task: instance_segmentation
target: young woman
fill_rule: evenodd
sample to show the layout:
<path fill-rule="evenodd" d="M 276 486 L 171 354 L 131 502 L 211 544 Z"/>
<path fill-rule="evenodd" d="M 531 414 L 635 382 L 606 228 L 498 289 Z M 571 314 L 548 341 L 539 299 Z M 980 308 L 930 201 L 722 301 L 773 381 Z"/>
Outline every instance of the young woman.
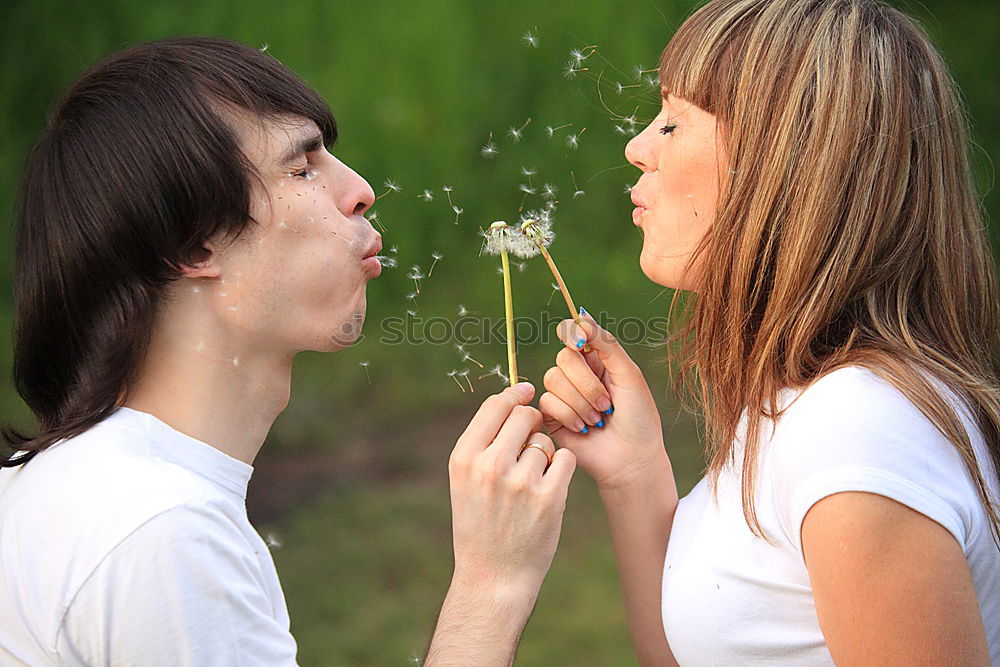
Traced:
<path fill-rule="evenodd" d="M 1000 662 L 1000 482 L 1000 387 L 995 269 L 968 165 L 966 123 L 947 66 L 921 29 L 902 12 L 875 0 L 712 0 L 687 19 L 661 55 L 662 111 L 626 148 L 626 158 L 642 172 L 632 192 L 633 221 L 643 231 L 642 270 L 654 282 L 688 293 L 685 324 L 673 337 L 680 354 L 679 386 L 692 386 L 705 415 L 708 464 L 705 478 L 679 502 L 653 398 L 637 366 L 593 318 L 560 324 L 565 345 L 547 375 L 540 406 L 551 434 L 597 482 L 607 509 L 633 642 L 643 664 L 984 664 Z M 582 339 L 594 350 L 581 355 Z"/>

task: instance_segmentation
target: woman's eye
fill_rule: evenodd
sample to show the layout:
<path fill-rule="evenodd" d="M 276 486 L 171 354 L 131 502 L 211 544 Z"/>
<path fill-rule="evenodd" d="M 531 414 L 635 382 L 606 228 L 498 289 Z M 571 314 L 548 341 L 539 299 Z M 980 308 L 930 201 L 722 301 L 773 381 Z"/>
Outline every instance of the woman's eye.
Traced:
<path fill-rule="evenodd" d="M 677 125 L 667 124 L 660 128 L 660 133 L 664 135 L 672 133 L 676 129 Z"/>

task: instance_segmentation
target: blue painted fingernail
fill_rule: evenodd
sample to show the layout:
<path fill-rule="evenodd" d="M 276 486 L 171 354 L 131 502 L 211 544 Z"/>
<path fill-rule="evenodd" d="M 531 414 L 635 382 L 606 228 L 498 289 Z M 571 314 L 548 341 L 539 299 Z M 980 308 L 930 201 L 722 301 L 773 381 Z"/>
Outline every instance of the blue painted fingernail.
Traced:
<path fill-rule="evenodd" d="M 604 412 L 605 415 L 612 415 L 614 412 L 614 406 L 612 405 L 609 409 Z"/>
<path fill-rule="evenodd" d="M 577 349 L 578 349 L 582 348 L 585 343 L 585 339 L 581 338 L 582 339 L 579 339 L 576 345 Z"/>
<path fill-rule="evenodd" d="M 604 420 L 602 419 L 596 423 L 596 427 L 601 428 L 605 427 L 604 426 Z"/>
<path fill-rule="evenodd" d="M 581 307 L 580 305 L 579 312 L 580 310 L 580 315 L 587 316 L 589 316 L 589 314 L 582 305 Z"/>
<path fill-rule="evenodd" d="M 583 434 L 584 434 L 588 433 L 588 428 L 585 426 L 583 426 L 580 432 Z"/>

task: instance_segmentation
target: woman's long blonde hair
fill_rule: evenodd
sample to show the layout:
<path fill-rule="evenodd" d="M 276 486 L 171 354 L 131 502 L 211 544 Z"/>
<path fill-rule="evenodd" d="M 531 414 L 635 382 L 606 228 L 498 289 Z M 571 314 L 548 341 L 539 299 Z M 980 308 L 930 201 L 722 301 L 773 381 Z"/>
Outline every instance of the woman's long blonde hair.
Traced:
<path fill-rule="evenodd" d="M 681 350 L 676 390 L 688 389 L 705 412 L 709 475 L 715 491 L 718 472 L 734 458 L 734 440 L 744 408 L 749 415 L 742 469 L 744 515 L 753 533 L 764 536 L 753 505 L 760 422 L 754 415 L 777 420 L 778 392 L 786 387 L 802 388 L 837 368 L 853 365 L 868 367 L 900 390 L 960 451 L 999 538 L 1000 524 L 966 431 L 954 410 L 924 376 L 940 379 L 965 401 L 1000 472 L 1000 357 L 996 271 L 970 169 L 968 122 L 946 64 L 921 28 L 905 14 L 877 0 L 711 0 L 685 21 L 663 52 L 659 69 L 663 88 L 717 116 L 728 164 L 714 223 L 689 263 L 706 267 L 674 342 Z"/>

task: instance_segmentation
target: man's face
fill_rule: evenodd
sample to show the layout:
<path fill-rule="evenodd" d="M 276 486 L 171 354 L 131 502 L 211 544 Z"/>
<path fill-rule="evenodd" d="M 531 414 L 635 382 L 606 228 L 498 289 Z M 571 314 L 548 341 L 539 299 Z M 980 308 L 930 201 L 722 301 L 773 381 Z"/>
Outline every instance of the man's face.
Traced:
<path fill-rule="evenodd" d="M 256 220 L 232 246 L 224 248 L 220 261 L 224 271 L 216 294 L 222 302 L 221 314 L 235 334 L 254 346 L 293 354 L 301 350 L 334 351 L 351 345 L 360 334 L 365 315 L 367 282 L 381 273 L 379 261 L 373 257 L 381 251 L 381 238 L 362 214 L 374 203 L 374 193 L 367 182 L 325 149 L 319 128 L 310 120 L 289 116 L 279 123 L 242 123 L 242 149 L 257 169 L 261 180 L 252 187 L 251 216 Z"/>

